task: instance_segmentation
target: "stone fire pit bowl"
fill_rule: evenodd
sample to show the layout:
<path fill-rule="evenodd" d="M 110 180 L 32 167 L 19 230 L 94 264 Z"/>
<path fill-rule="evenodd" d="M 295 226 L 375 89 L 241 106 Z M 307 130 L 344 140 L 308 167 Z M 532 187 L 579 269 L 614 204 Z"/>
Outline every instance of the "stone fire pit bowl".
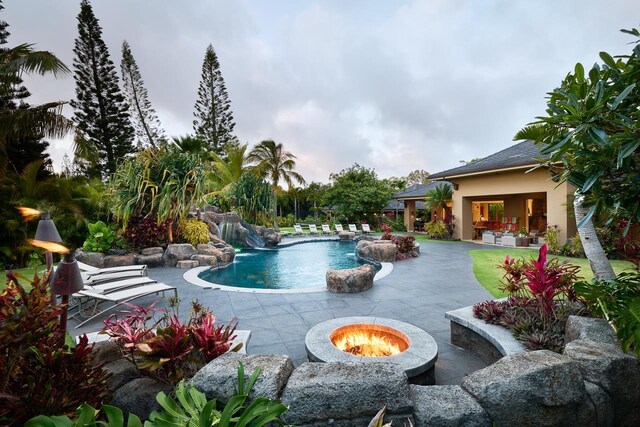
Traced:
<path fill-rule="evenodd" d="M 398 368 L 404 370 L 412 384 L 425 385 L 435 385 L 435 364 L 438 354 L 437 342 L 425 331 L 413 325 L 392 319 L 377 317 L 361 317 L 357 316 L 333 319 L 317 324 L 308 331 L 305 338 L 305 345 L 309 361 L 314 362 L 336 362 L 369 363 L 390 362 L 396 364 Z M 409 347 L 404 351 L 395 355 L 384 357 L 367 357 L 351 354 L 338 349 L 331 340 L 331 335 L 336 329 L 353 325 L 371 325 L 376 326 L 388 333 L 389 328 L 399 331 L 403 340 L 407 341 Z"/>

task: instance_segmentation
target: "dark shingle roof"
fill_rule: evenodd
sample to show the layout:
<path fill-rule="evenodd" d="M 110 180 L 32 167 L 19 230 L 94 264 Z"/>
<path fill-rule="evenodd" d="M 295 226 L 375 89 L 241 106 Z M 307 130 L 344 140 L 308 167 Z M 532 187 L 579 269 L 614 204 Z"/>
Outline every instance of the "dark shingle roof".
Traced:
<path fill-rule="evenodd" d="M 444 185 L 452 185 L 447 181 L 439 181 L 435 182 L 430 182 L 426 184 L 415 184 L 409 187 L 403 191 L 395 194 L 393 196 L 394 199 L 407 199 L 424 198 L 427 192 L 437 187 Z"/>
<path fill-rule="evenodd" d="M 395 199 L 391 199 L 387 205 L 382 210 L 386 212 L 400 210 L 398 211 L 403 211 L 404 209 L 404 201 Z M 419 210 L 423 209 L 423 201 L 419 200 L 417 201 L 416 202 L 416 209 Z"/>
<path fill-rule="evenodd" d="M 531 165 L 538 163 L 537 158 L 543 158 L 548 159 L 549 156 L 541 154 L 539 148 L 534 142 L 527 140 L 486 157 L 474 163 L 450 169 L 430 175 L 430 178 L 443 178 L 474 173 L 489 171 L 506 168 Z"/>

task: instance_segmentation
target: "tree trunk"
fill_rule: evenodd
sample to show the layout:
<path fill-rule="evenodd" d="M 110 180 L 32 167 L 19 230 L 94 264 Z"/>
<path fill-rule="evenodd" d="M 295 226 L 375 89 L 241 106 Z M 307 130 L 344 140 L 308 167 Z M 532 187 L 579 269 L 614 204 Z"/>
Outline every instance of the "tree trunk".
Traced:
<path fill-rule="evenodd" d="M 274 200 L 273 219 L 273 226 L 275 230 L 275 231 L 279 231 L 279 228 L 277 222 L 277 194 L 275 188 L 274 189 Z"/>
<path fill-rule="evenodd" d="M 585 254 L 589 262 L 595 278 L 599 280 L 614 280 L 616 276 L 606 255 L 598 239 L 592 219 L 582 225 L 578 230 L 581 239 Z M 574 195 L 574 207 L 576 223 L 578 224 L 585 217 L 587 210 L 583 205 L 584 197 L 577 189 Z"/>

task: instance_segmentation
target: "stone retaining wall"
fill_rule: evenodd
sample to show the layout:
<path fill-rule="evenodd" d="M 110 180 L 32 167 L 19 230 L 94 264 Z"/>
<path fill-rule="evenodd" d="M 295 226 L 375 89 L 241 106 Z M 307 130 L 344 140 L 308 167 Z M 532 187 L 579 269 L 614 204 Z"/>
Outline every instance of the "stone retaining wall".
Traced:
<path fill-rule="evenodd" d="M 240 359 L 245 365 L 246 375 L 250 375 L 252 367 L 261 366 L 264 372 L 256 386 L 256 393 L 279 399 L 291 408 L 284 414 L 284 422 L 299 426 L 366 426 L 380 408 L 387 406 L 387 420 L 397 420 L 394 424 L 401 425 L 409 418 L 415 427 L 432 426 L 489 426 L 493 425 L 568 426 L 631 426 L 640 424 L 640 366 L 636 358 L 621 351 L 608 324 L 600 319 L 570 317 L 566 334 L 567 345 L 563 355 L 545 350 L 512 354 L 502 358 L 491 366 L 468 375 L 459 386 L 410 386 L 403 371 L 390 363 L 355 364 L 343 363 L 305 363 L 294 370 L 289 356 L 279 355 L 247 355 L 227 354 L 211 362 L 190 381 L 210 397 L 224 398 L 228 396 L 237 374 L 235 367 Z M 145 403 L 135 398 L 136 407 L 145 407 Z M 139 389 L 135 382 L 130 386 Z"/>
<path fill-rule="evenodd" d="M 87 252 L 80 249 L 76 251 L 76 260 L 98 268 L 127 266 L 128 265 L 146 265 L 150 267 L 180 267 L 184 265 L 190 268 L 201 266 L 209 266 L 213 268 L 226 265 L 234 261 L 235 255 L 235 248 L 225 243 L 211 243 L 199 244 L 195 247 L 189 243 L 167 245 L 166 249 L 159 247 L 144 248 L 140 253 L 134 253 L 113 255 L 94 252 Z"/>

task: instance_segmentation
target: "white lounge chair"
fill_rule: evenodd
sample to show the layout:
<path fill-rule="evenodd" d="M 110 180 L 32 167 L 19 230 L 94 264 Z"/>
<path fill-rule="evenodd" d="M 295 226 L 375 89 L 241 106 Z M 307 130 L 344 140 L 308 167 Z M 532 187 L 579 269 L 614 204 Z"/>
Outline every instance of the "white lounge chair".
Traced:
<path fill-rule="evenodd" d="M 119 280 L 102 282 L 87 284 L 86 281 L 84 290 L 95 292 L 103 294 L 134 287 L 157 283 L 157 281 L 147 277 L 139 277 L 127 278 Z"/>
<path fill-rule="evenodd" d="M 102 281 L 108 281 L 116 279 L 134 277 L 144 277 L 148 274 L 146 265 L 134 265 L 115 267 L 101 268 L 97 268 L 84 263 L 78 262 L 79 267 L 83 272 L 83 278 L 86 283 L 96 283 Z"/>
<path fill-rule="evenodd" d="M 322 224 L 322 232 L 323 236 L 324 234 L 329 235 L 334 234 L 337 232 L 331 230 L 329 225 L 327 224 Z"/>
<path fill-rule="evenodd" d="M 334 224 L 335 229 L 336 233 L 338 233 L 344 231 L 342 224 L 336 223 L 338 224 Z"/>
<path fill-rule="evenodd" d="M 311 224 L 307 227 L 309 227 L 309 234 L 318 236 L 320 233 L 318 230 L 316 225 L 315 224 Z"/>
<path fill-rule="evenodd" d="M 366 234 L 371 233 L 372 233 L 372 229 L 371 231 L 369 224 L 361 224 L 362 232 Z"/>
<path fill-rule="evenodd" d="M 303 230 L 301 225 L 299 224 L 295 224 L 294 227 L 294 235 L 298 235 L 302 236 L 304 235 L 308 235 L 308 233 Z"/>
<path fill-rule="evenodd" d="M 358 230 L 355 224 L 348 224 L 349 230 L 349 231 L 353 232 L 357 234 L 361 234 L 363 232 L 360 230 Z"/>
<path fill-rule="evenodd" d="M 166 291 L 173 291 L 175 298 L 178 296 L 176 288 L 162 283 L 154 283 L 150 284 L 129 288 L 107 293 L 101 293 L 91 290 L 83 290 L 73 295 L 76 298 L 81 302 L 77 308 L 77 313 L 70 317 L 74 317 L 84 312 L 86 312 L 90 303 L 94 304 L 90 317 L 84 320 L 75 327 L 78 328 L 83 325 L 101 315 L 113 310 L 120 305 L 148 295 L 162 293 L 163 297 Z M 99 310 L 100 303 L 112 303 L 113 305 L 103 310 Z"/>

